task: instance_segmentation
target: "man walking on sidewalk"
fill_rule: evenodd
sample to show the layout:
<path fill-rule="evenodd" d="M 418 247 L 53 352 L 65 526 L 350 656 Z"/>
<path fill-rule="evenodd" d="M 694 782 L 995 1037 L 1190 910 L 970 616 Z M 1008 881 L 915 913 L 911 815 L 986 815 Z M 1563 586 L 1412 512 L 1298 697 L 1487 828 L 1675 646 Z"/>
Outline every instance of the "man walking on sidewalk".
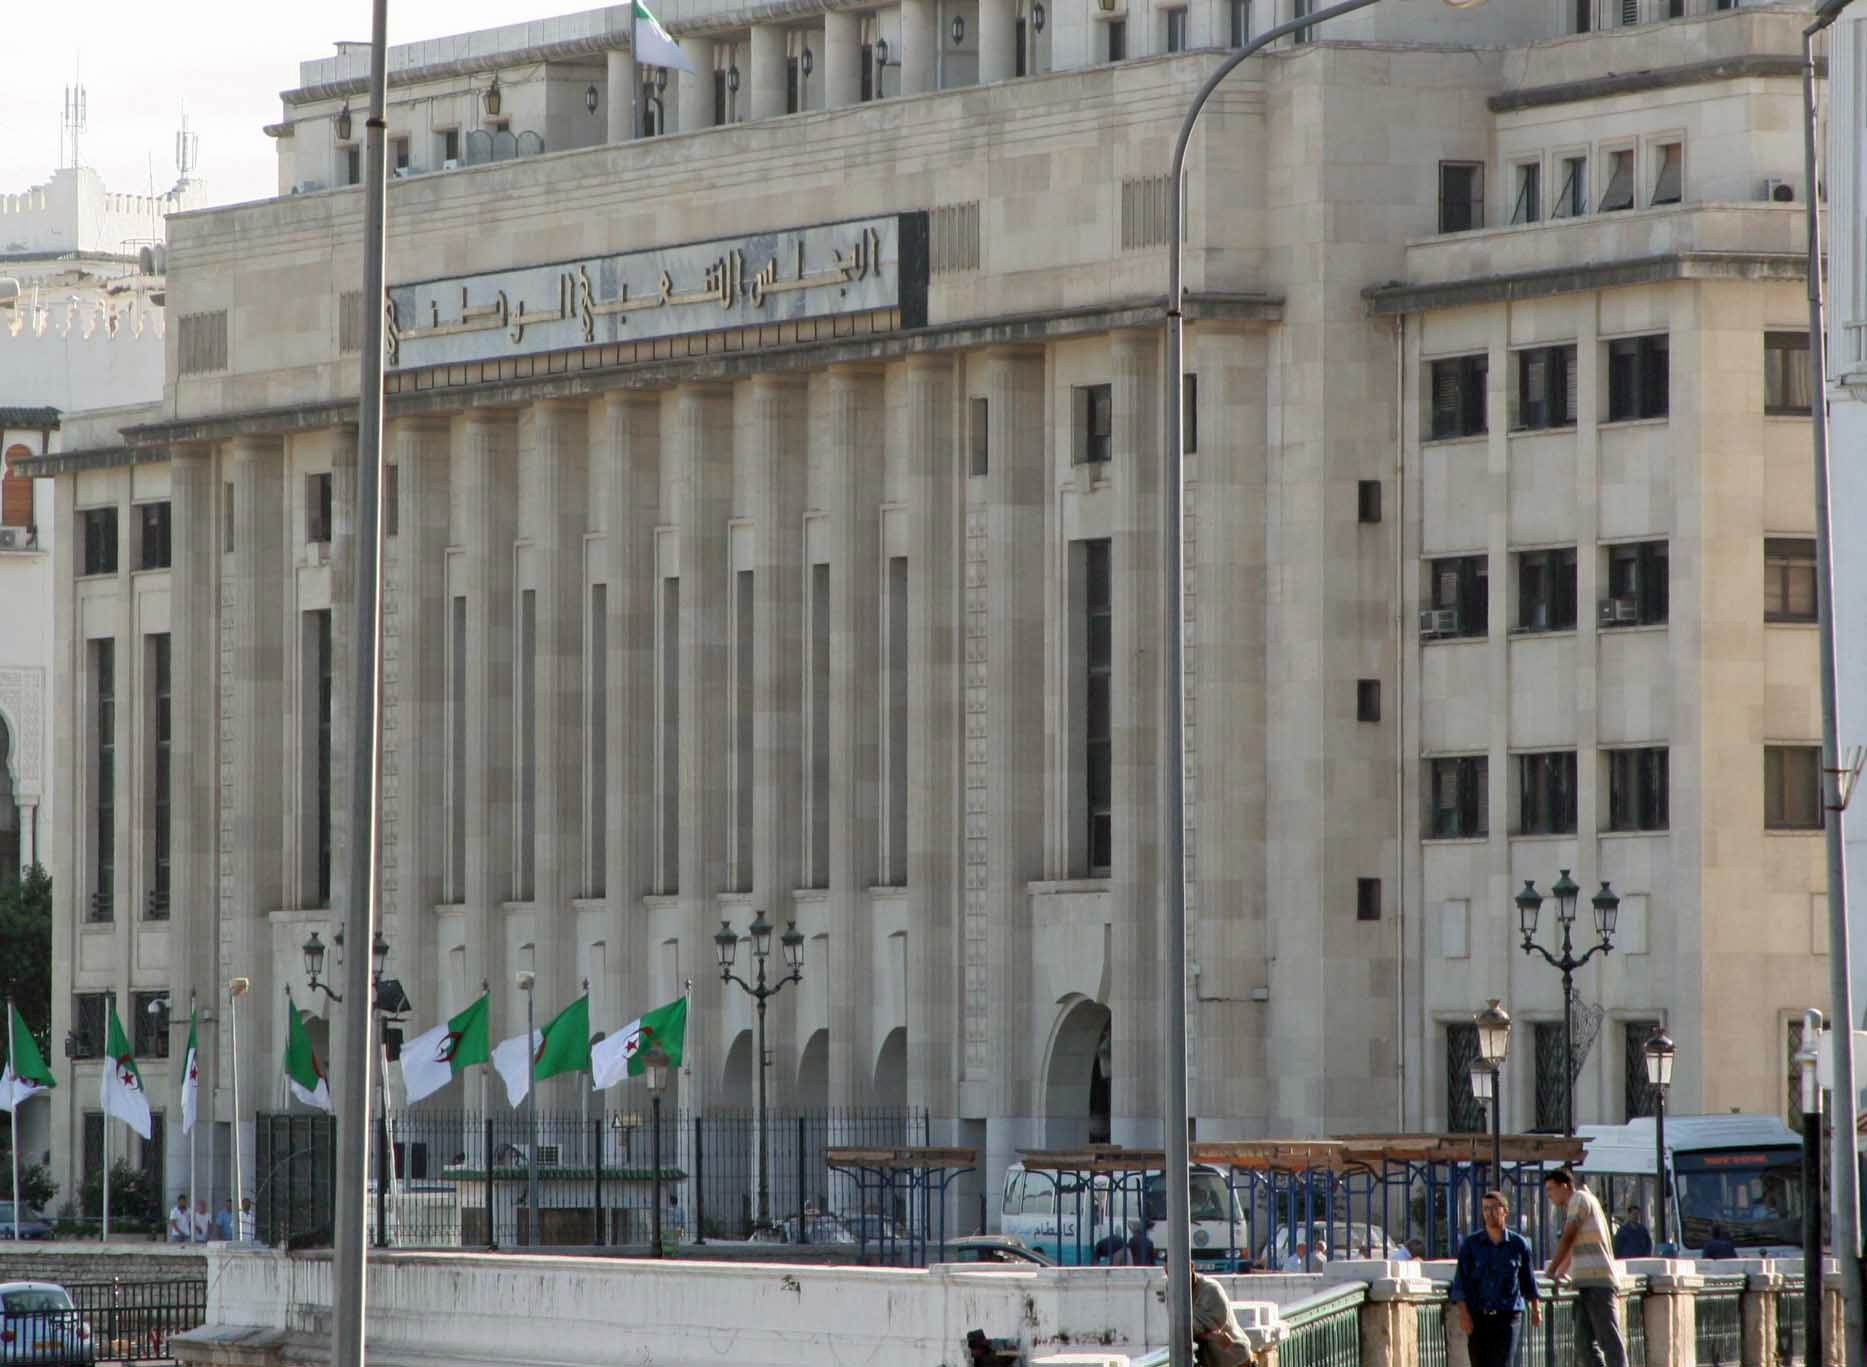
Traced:
<path fill-rule="evenodd" d="M 1627 1367 L 1626 1349 L 1619 1318 L 1619 1268 L 1614 1255 L 1607 1219 L 1598 1199 L 1588 1189 L 1577 1185 L 1571 1170 L 1560 1166 L 1545 1175 L 1545 1190 L 1550 1202 L 1566 1214 L 1562 1234 L 1546 1271 L 1552 1282 L 1557 1284 L 1566 1272 L 1571 1272 L 1577 1295 L 1576 1341 L 1583 1367 Z"/>
<path fill-rule="evenodd" d="M 1526 1238 L 1508 1228 L 1509 1202 L 1501 1191 L 1486 1191 L 1481 1202 L 1483 1228 L 1467 1236 L 1460 1248 L 1448 1297 L 1457 1307 L 1460 1326 L 1467 1333 L 1472 1367 L 1511 1367 L 1515 1360 L 1522 1316 L 1527 1302 L 1532 1324 L 1541 1324 L 1541 1306 L 1533 1269 L 1533 1253 Z"/>

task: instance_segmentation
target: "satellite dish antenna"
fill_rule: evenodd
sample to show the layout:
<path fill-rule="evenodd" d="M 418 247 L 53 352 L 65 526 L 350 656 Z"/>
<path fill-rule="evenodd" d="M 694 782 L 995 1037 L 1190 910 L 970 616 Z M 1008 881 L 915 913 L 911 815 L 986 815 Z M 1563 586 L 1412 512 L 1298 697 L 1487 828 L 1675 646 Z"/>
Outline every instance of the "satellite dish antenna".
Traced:
<path fill-rule="evenodd" d="M 198 133 L 189 130 L 187 117 L 184 111 L 181 117 L 181 127 L 176 135 L 175 152 L 175 161 L 180 181 L 185 183 L 189 178 L 190 172 L 198 167 Z"/>

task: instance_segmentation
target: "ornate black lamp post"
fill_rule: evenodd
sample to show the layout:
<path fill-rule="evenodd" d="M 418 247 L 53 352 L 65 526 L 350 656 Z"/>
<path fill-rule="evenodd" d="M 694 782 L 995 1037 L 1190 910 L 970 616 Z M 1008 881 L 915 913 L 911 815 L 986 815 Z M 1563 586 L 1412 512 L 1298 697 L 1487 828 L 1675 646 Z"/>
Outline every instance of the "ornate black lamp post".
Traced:
<path fill-rule="evenodd" d="M 1486 1008 L 1475 1016 L 1479 1045 L 1479 1058 L 1472 1064 L 1470 1072 L 1474 1096 L 1489 1107 L 1492 1135 L 1492 1182 L 1502 1185 L 1501 1152 L 1501 1069 L 1508 1055 L 1511 1019 L 1497 999 L 1491 999 Z"/>
<path fill-rule="evenodd" d="M 732 971 L 739 938 L 725 919 L 714 937 L 723 981 L 735 984 L 755 1000 L 757 1024 L 757 1107 L 759 1154 L 758 1191 L 758 1222 L 761 1227 L 769 1227 L 769 1153 L 766 1094 L 766 1001 L 790 983 L 800 982 L 804 936 L 792 921 L 780 938 L 787 975 L 768 985 L 766 965 L 771 945 L 772 927 L 760 909 L 749 929 L 755 966 L 755 982 L 748 982 Z"/>
<path fill-rule="evenodd" d="M 1562 950 L 1559 959 L 1535 941 L 1542 897 L 1529 879 L 1514 899 L 1519 913 L 1523 952 L 1537 954 L 1561 973 L 1563 981 L 1563 1043 L 1564 1133 L 1574 1136 L 1573 1083 L 1573 973 L 1598 953 L 1610 952 L 1617 922 L 1619 899 L 1606 880 L 1591 900 L 1598 941 L 1578 958 L 1574 954 L 1571 934 L 1576 914 L 1576 904 L 1580 889 L 1564 868 L 1550 891 L 1557 901 L 1557 913 L 1562 932 Z"/>
<path fill-rule="evenodd" d="M 1669 1177 L 1664 1134 L 1664 1123 L 1667 1094 L 1671 1082 L 1675 1051 L 1674 1042 L 1661 1026 L 1657 1025 L 1643 1047 L 1648 1082 L 1656 1093 L 1656 1151 L 1657 1199 L 1656 1252 L 1663 1256 L 1668 1239 L 1668 1205 Z"/>

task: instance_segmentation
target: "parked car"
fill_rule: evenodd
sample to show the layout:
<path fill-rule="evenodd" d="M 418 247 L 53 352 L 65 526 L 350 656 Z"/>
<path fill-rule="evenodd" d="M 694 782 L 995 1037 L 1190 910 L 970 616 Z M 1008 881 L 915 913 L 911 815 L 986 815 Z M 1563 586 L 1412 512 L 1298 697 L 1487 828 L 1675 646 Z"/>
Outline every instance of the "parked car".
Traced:
<path fill-rule="evenodd" d="M 96 1361 L 95 1341 L 91 1326 L 82 1318 L 65 1289 L 55 1284 L 36 1282 L 0 1282 L 0 1363 L 12 1367 L 88 1367 Z"/>
<path fill-rule="evenodd" d="M 29 1209 L 22 1209 L 19 1216 L 18 1237 L 23 1240 L 46 1240 L 53 1237 L 53 1226 L 40 1214 Z M 10 1240 L 15 1237 L 14 1210 L 12 1202 L 0 1201 L 0 1239 Z"/>
<path fill-rule="evenodd" d="M 1055 1261 L 1045 1254 L 1030 1248 L 1019 1239 L 1001 1235 L 975 1235 L 956 1238 L 938 1247 L 933 1261 L 941 1263 L 977 1264 L 1055 1267 Z"/>
<path fill-rule="evenodd" d="M 796 1244 L 804 1241 L 800 1236 L 801 1232 L 808 1233 L 808 1242 L 813 1245 L 846 1245 L 856 1242 L 856 1237 L 838 1216 L 826 1212 L 813 1212 L 806 1217 L 808 1222 L 801 1231 L 799 1216 L 791 1216 L 776 1222 L 767 1230 L 756 1231 L 746 1242 Z"/>

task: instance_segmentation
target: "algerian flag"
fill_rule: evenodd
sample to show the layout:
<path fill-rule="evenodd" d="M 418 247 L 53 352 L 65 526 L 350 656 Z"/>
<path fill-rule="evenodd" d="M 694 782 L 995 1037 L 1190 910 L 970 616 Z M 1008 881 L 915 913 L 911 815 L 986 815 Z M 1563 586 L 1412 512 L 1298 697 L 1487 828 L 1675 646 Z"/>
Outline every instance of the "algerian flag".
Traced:
<path fill-rule="evenodd" d="M 632 45 L 637 63 L 661 67 L 674 68 L 693 74 L 694 67 L 660 22 L 641 0 L 635 0 L 633 11 Z"/>
<path fill-rule="evenodd" d="M 183 1065 L 184 1075 L 181 1090 L 182 1129 L 184 1134 L 191 1133 L 196 1123 L 198 1107 L 198 1087 L 199 1057 L 197 1041 L 197 1010 L 191 1010 L 190 1028 Z"/>
<path fill-rule="evenodd" d="M 641 1076 L 646 1070 L 646 1056 L 658 1049 L 664 1055 L 669 1066 L 678 1066 L 682 1060 L 688 998 L 682 997 L 631 1022 L 621 1030 L 599 1042 L 591 1049 L 591 1066 L 593 1089 L 602 1090 L 621 1080 L 625 1072 L 631 1076 Z"/>
<path fill-rule="evenodd" d="M 32 1097 L 57 1085 L 17 1008 L 9 1004 L 8 1046 L 5 1066 L 0 1071 L 0 1105 L 10 1110 Z"/>
<path fill-rule="evenodd" d="M 474 1003 L 444 1023 L 404 1044 L 401 1051 L 401 1064 L 408 1102 L 413 1103 L 433 1094 L 466 1068 L 489 1061 L 489 995 L 484 993 Z"/>
<path fill-rule="evenodd" d="M 587 994 L 567 1007 L 542 1029 L 533 1032 L 530 1041 L 531 1069 L 527 1068 L 526 1036 L 515 1036 L 503 1041 L 493 1050 L 492 1064 L 505 1082 L 510 1104 L 516 1107 L 527 1095 L 531 1079 L 543 1080 L 564 1072 L 589 1070 L 591 1063 L 588 999 Z"/>
<path fill-rule="evenodd" d="M 284 1069 L 291 1091 L 304 1104 L 330 1113 L 333 1109 L 327 1078 L 320 1064 L 299 1012 L 288 994 L 288 1038 L 284 1059 Z"/>
<path fill-rule="evenodd" d="M 151 1137 L 151 1111 L 130 1044 L 115 1010 L 113 997 L 108 1006 L 107 1047 L 101 1081 L 101 1105 L 106 1114 L 121 1119 L 146 1141 Z"/>

